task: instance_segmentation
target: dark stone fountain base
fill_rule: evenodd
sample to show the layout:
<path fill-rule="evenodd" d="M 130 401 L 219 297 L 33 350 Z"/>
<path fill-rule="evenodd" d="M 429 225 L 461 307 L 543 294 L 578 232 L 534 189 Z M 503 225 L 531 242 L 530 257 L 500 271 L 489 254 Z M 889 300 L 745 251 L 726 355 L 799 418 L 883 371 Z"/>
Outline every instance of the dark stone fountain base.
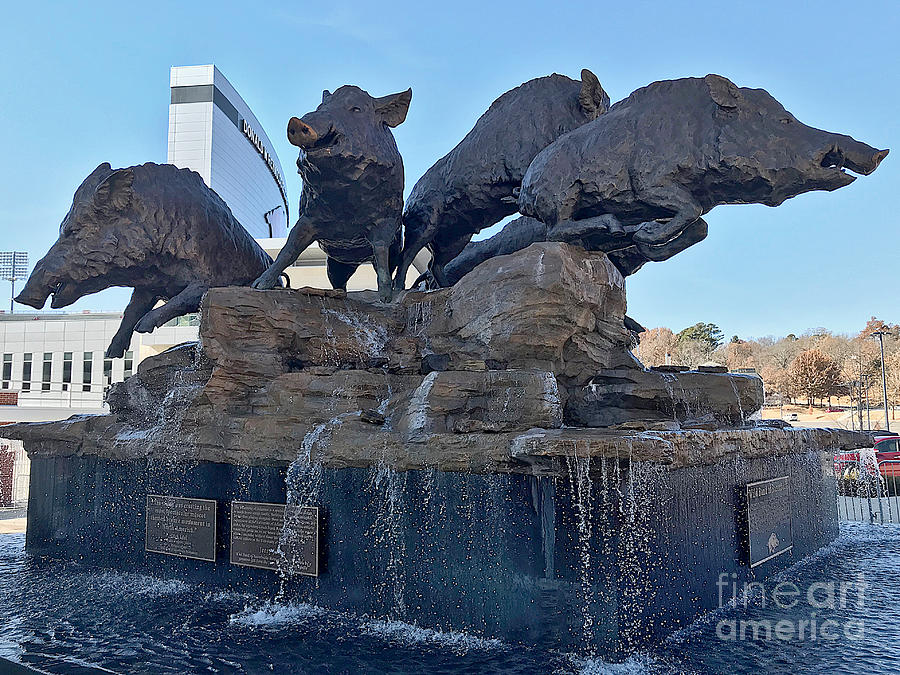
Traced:
<path fill-rule="evenodd" d="M 230 501 L 286 502 L 286 468 L 237 466 L 223 463 L 175 463 L 144 459 L 120 460 L 93 456 L 37 457 L 33 458 L 27 546 L 30 552 L 275 596 L 282 589 L 288 598 L 352 613 L 395 618 L 424 626 L 617 657 L 719 606 L 719 575 L 738 583 L 767 576 L 832 541 L 838 533 L 830 453 L 811 451 L 784 456 L 746 459 L 735 454 L 714 464 L 676 468 L 612 457 L 568 457 L 563 475 L 480 474 L 426 470 L 394 471 L 384 468 L 324 469 L 315 502 L 325 509 L 321 577 L 290 577 L 283 586 L 279 573 L 229 564 Z M 194 561 L 144 551 L 146 493 L 217 499 L 217 562 Z M 742 502 L 745 483 L 783 475 L 790 476 L 794 550 L 749 571 Z"/>
<path fill-rule="evenodd" d="M 629 353 L 636 324 L 625 317 L 624 278 L 604 255 L 556 243 L 543 243 L 486 261 L 449 290 L 406 293 L 387 306 L 366 295 L 311 289 L 261 291 L 245 288 L 210 289 L 203 301 L 199 344 L 185 345 L 141 362 L 137 373 L 108 391 L 111 414 L 4 428 L 4 436 L 22 439 L 33 463 L 27 547 L 30 552 L 177 577 L 306 601 L 325 607 L 550 647 L 620 656 L 719 605 L 719 578 L 740 582 L 750 578 L 744 497 L 749 482 L 788 476 L 789 502 L 772 509 L 794 549 L 753 568 L 758 578 L 828 544 L 837 534 L 832 453 L 871 444 L 868 435 L 832 430 L 781 429 L 747 422 L 763 402 L 760 378 L 729 373 L 646 371 Z M 320 577 L 282 577 L 277 572 L 231 565 L 228 551 L 233 500 L 319 506 L 324 514 Z M 194 561 L 144 551 L 147 494 L 213 499 L 218 513 L 215 562 Z M 166 532 L 180 538 L 184 523 L 173 518 Z M 759 551 L 774 528 L 765 525 Z M 209 515 L 209 504 L 195 504 L 199 512 Z M 308 541 L 296 535 L 284 544 Z"/>

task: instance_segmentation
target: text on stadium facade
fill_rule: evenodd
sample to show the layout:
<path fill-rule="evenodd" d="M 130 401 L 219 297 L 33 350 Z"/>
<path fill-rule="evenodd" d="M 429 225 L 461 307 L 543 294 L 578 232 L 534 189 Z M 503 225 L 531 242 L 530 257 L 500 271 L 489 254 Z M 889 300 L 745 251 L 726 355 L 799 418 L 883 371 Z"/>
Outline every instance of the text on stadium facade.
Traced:
<path fill-rule="evenodd" d="M 274 160 L 257 134 L 248 123 L 246 119 L 242 119 L 242 130 L 244 134 L 257 150 L 260 155 L 266 163 L 279 186 L 284 197 L 284 180 L 277 168 Z"/>

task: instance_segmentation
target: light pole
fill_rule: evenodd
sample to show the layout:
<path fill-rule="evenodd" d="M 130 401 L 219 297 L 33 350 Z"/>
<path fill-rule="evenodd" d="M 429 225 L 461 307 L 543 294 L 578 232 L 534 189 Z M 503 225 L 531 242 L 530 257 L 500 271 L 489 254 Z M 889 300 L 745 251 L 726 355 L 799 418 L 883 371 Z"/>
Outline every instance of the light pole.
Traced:
<path fill-rule="evenodd" d="M 883 340 L 885 335 L 891 335 L 890 331 L 882 330 L 875 331 L 870 335 L 874 338 L 877 337 L 880 343 L 883 392 L 885 419 L 885 430 L 890 432 L 890 427 L 888 409 L 888 401 L 886 379 L 886 371 Z"/>
<path fill-rule="evenodd" d="M 28 257 L 27 252 L 15 251 L 5 251 L 0 253 L 0 278 L 11 282 L 10 314 L 14 312 L 15 282 L 20 279 L 24 279 L 27 273 Z"/>
<path fill-rule="evenodd" d="M 862 394 L 862 388 L 863 384 L 862 379 L 863 375 L 861 357 L 855 354 L 851 358 L 856 362 L 859 372 L 859 380 L 857 380 L 857 390 L 858 398 L 857 403 L 859 426 L 860 430 L 863 431 Z"/>
<path fill-rule="evenodd" d="M 865 374 L 862 376 L 865 380 L 865 390 L 866 412 L 867 430 L 871 431 L 871 426 L 870 409 L 868 393 L 869 387 L 869 378 L 872 377 L 868 374 Z"/>

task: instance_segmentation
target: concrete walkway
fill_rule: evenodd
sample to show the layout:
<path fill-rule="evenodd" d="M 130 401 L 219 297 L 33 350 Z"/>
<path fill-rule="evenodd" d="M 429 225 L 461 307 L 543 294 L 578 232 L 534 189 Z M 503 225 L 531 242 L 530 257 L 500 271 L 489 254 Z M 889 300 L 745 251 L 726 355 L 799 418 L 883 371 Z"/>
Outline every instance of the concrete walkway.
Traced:
<path fill-rule="evenodd" d="M 0 534 L 25 533 L 27 520 L 24 516 L 19 518 L 0 519 Z"/>

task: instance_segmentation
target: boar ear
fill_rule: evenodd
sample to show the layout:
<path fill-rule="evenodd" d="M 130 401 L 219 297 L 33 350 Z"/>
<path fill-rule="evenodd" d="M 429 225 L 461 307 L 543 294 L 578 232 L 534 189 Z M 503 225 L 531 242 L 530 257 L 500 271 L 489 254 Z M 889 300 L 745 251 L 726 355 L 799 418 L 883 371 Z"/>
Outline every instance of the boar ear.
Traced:
<path fill-rule="evenodd" d="M 385 124 L 391 127 L 398 127 L 406 118 L 412 95 L 411 88 L 403 92 L 382 97 L 375 99 L 375 112 Z"/>
<path fill-rule="evenodd" d="M 133 168 L 116 170 L 98 185 L 94 192 L 94 200 L 98 205 L 109 206 L 116 208 L 123 208 L 130 202 L 134 177 Z"/>
<path fill-rule="evenodd" d="M 104 176 L 109 175 L 112 171 L 111 166 L 108 162 L 104 162 L 100 164 L 91 172 L 90 177 L 104 175 Z"/>
<path fill-rule="evenodd" d="M 587 114 L 590 119 L 594 119 L 603 114 L 609 109 L 610 99 L 608 95 L 602 87 L 596 75 L 587 69 L 582 69 L 581 74 L 582 86 L 579 95 L 579 104 L 583 111 Z"/>
<path fill-rule="evenodd" d="M 329 90 L 325 89 L 322 94 L 322 103 L 326 102 L 328 98 L 330 98 L 332 94 Z"/>
<path fill-rule="evenodd" d="M 84 179 L 82 183 L 76 191 L 75 196 L 73 201 L 79 201 L 90 198 L 95 188 L 106 178 L 113 172 L 109 163 L 105 162 L 99 165 Z"/>
<path fill-rule="evenodd" d="M 735 84 L 726 78 L 715 74 L 709 74 L 703 79 L 706 83 L 711 97 L 718 106 L 728 111 L 735 111 L 743 99 L 738 88 Z"/>

